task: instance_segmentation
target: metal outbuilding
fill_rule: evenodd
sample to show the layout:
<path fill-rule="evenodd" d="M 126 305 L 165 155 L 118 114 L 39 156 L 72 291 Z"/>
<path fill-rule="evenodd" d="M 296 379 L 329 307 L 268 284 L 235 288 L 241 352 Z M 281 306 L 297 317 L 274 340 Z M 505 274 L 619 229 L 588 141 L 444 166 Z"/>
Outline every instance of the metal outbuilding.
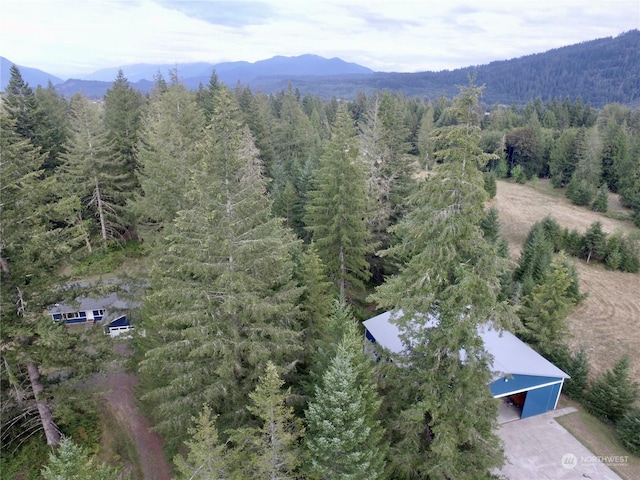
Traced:
<path fill-rule="evenodd" d="M 483 326 L 479 330 L 485 349 L 492 356 L 491 367 L 493 379 L 489 387 L 494 398 L 502 398 L 520 409 L 520 419 L 547 412 L 556 408 L 564 380 L 570 378 L 567 374 L 508 331 L 498 331 L 488 326 Z M 378 344 L 393 353 L 402 353 L 406 347 L 400 337 L 400 331 L 392 318 L 402 317 L 402 312 L 397 312 L 392 316 L 392 312 L 385 312 L 364 322 L 366 330 L 366 338 L 374 344 Z M 435 321 L 432 317 L 426 323 Z"/>

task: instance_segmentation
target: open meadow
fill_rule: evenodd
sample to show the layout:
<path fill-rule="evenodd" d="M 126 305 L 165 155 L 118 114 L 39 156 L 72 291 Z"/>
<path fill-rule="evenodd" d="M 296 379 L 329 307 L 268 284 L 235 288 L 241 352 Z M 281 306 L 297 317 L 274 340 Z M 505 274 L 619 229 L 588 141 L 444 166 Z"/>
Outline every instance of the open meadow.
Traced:
<path fill-rule="evenodd" d="M 579 275 L 581 292 L 588 296 L 574 310 L 567 319 L 570 332 L 568 343 L 573 347 L 584 345 L 589 357 L 592 374 L 612 367 L 624 353 L 630 356 L 632 377 L 640 383 L 640 337 L 640 275 L 606 270 L 602 264 L 589 263 L 573 258 Z M 532 185 L 522 185 L 499 181 L 496 196 L 490 204 L 499 210 L 502 233 L 508 240 L 513 261 L 518 259 L 525 238 L 531 226 L 548 215 L 557 220 L 563 228 L 576 229 L 582 233 L 594 222 L 601 221 L 604 232 L 611 233 L 620 228 L 626 234 L 633 233 L 640 234 L 639 230 L 628 220 L 620 220 L 570 204 L 561 190 L 554 190 L 546 181 L 539 181 Z M 610 196 L 610 212 L 622 211 L 615 195 Z"/>

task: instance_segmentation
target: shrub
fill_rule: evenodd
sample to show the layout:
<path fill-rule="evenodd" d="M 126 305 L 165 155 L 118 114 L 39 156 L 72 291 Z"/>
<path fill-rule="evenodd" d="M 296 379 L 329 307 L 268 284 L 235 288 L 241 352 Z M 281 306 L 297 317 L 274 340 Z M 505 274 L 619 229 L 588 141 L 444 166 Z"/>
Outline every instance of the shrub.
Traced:
<path fill-rule="evenodd" d="M 584 206 L 590 204 L 595 195 L 595 187 L 583 180 L 579 180 L 573 177 L 567 186 L 566 191 L 566 195 L 575 205 Z"/>
<path fill-rule="evenodd" d="M 619 269 L 625 272 L 636 273 L 640 270 L 640 260 L 637 242 L 628 237 L 623 240 L 621 247 L 622 259 Z"/>
<path fill-rule="evenodd" d="M 591 206 L 593 211 L 605 213 L 608 209 L 608 189 L 606 185 L 605 185 L 598 189 L 596 197 Z"/>
<path fill-rule="evenodd" d="M 623 242 L 624 240 L 620 232 L 616 232 L 610 236 L 607 242 L 606 249 L 604 261 L 607 269 L 613 270 L 617 270 L 622 266 L 623 252 L 622 254 Z"/>
<path fill-rule="evenodd" d="M 581 256 L 582 250 L 582 243 L 583 243 L 581 234 L 575 229 L 570 231 L 565 227 L 562 234 L 562 245 L 566 252 L 572 256 L 576 256 L 577 257 Z"/>
<path fill-rule="evenodd" d="M 640 408 L 634 408 L 629 412 L 617 423 L 616 430 L 619 437 L 624 446 L 632 453 L 637 455 L 640 454 Z"/>
<path fill-rule="evenodd" d="M 585 233 L 583 239 L 582 258 L 586 259 L 587 263 L 591 260 L 602 261 L 606 255 L 607 239 L 607 234 L 603 231 L 601 222 L 598 221 L 593 223 Z"/>
<path fill-rule="evenodd" d="M 496 167 L 496 173 L 498 177 L 504 179 L 508 178 L 508 166 L 507 161 L 503 158 L 501 158 L 498 163 Z"/>
<path fill-rule="evenodd" d="M 589 369 L 589 363 L 586 351 L 582 346 L 573 356 L 567 344 L 561 344 L 549 353 L 549 359 L 571 377 L 564 382 L 563 391 L 569 397 L 576 400 L 582 400 L 586 388 Z"/>
<path fill-rule="evenodd" d="M 497 188 L 496 175 L 493 171 L 484 173 L 484 189 L 488 194 L 490 199 L 492 199 L 496 196 L 497 192 Z"/>
<path fill-rule="evenodd" d="M 521 165 L 516 165 L 511 171 L 511 176 L 515 179 L 516 183 L 523 184 L 525 184 L 527 179 L 526 174 L 524 170 Z"/>

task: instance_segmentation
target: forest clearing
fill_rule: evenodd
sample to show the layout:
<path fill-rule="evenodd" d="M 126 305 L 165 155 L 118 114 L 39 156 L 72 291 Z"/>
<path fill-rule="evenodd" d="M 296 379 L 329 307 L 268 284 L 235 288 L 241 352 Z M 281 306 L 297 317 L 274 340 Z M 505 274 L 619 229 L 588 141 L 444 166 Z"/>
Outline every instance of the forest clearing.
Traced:
<path fill-rule="evenodd" d="M 588 354 L 593 374 L 610 369 L 619 358 L 626 353 L 640 351 L 640 275 L 608 270 L 601 264 L 593 262 L 589 264 L 581 260 L 573 259 L 579 275 L 581 292 L 587 296 L 574 310 L 567 319 L 570 334 L 568 342 L 572 349 L 584 345 Z M 556 193 L 546 181 L 539 180 L 537 185 L 519 185 L 499 180 L 497 194 L 491 203 L 499 210 L 502 233 L 508 241 L 512 258 L 517 260 L 527 233 L 533 224 L 550 215 L 563 226 L 583 232 L 594 222 L 601 221 L 604 232 L 611 233 L 618 229 L 627 234 L 639 231 L 630 221 L 618 220 L 573 204 L 565 197 Z M 633 379 L 640 380 L 640 357 L 631 357 L 631 371 Z M 615 195 L 610 195 L 610 211 L 621 209 Z"/>

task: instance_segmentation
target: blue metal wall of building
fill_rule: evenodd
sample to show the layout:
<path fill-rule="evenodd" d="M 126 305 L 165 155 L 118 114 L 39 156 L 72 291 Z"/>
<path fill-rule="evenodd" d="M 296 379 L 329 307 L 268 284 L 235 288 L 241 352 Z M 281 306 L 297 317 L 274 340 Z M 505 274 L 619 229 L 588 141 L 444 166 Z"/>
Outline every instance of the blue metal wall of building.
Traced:
<path fill-rule="evenodd" d="M 558 383 L 552 385 L 527 391 L 526 398 L 521 414 L 521 418 L 524 418 L 540 414 L 554 409 L 556 405 L 562 383 Z"/>
<path fill-rule="evenodd" d="M 490 389 L 493 396 L 498 397 L 519 392 L 525 390 L 538 386 L 552 383 L 561 382 L 562 379 L 557 377 L 548 377 L 514 374 L 496 380 L 490 384 Z"/>

